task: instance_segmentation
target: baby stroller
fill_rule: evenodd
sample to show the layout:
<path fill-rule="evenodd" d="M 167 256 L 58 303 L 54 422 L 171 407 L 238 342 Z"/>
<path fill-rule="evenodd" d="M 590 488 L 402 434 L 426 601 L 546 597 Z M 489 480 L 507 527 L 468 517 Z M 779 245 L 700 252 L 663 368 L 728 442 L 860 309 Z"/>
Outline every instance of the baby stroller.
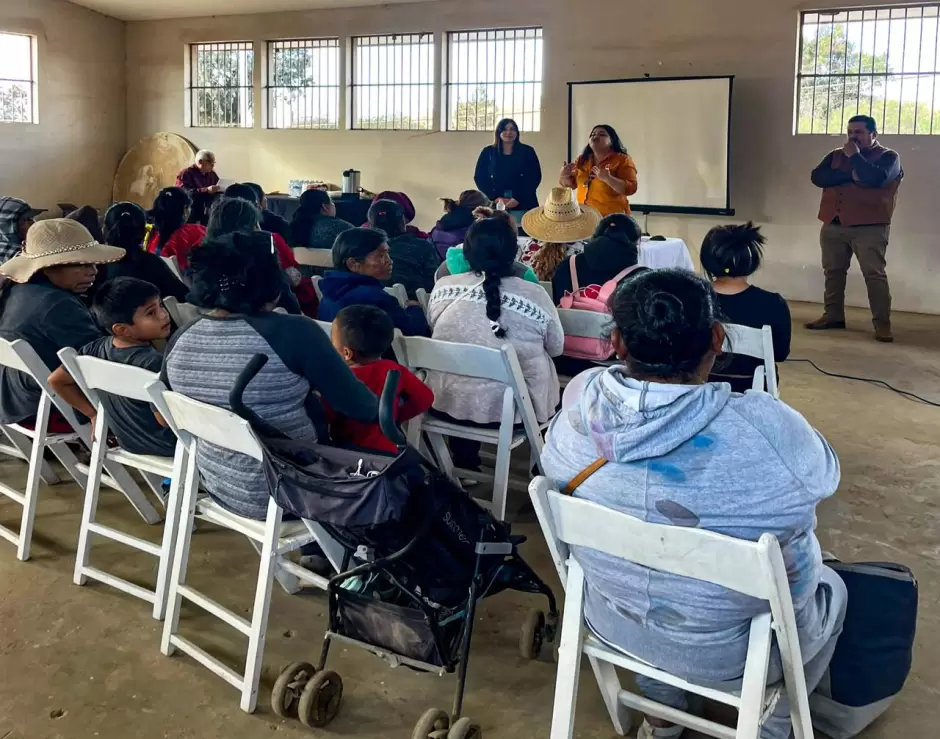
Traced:
<path fill-rule="evenodd" d="M 291 663 L 279 676 L 272 692 L 272 708 L 279 717 L 295 717 L 311 729 L 325 726 L 338 714 L 344 686 L 338 673 L 325 670 L 331 642 L 336 641 L 368 650 L 391 664 L 441 674 L 457 671 L 457 684 L 451 713 L 434 708 L 425 712 L 414 729 L 412 739 L 483 739 L 479 725 L 461 715 L 475 610 L 480 599 L 508 590 L 541 595 L 548 600 L 547 612 L 531 610 L 520 634 L 520 650 L 524 658 L 537 659 L 544 645 L 554 643 L 559 618 L 553 593 L 516 551 L 526 537 L 511 535 L 509 525 L 498 521 L 405 441 L 393 418 L 399 372 L 390 372 L 380 402 L 379 419 L 382 432 L 399 447 L 397 456 L 290 440 L 247 408 L 242 401 L 243 391 L 268 360 L 261 354 L 253 356 L 231 391 L 230 408 L 251 424 L 266 452 L 264 467 L 270 490 L 284 511 L 319 524 L 345 551 L 342 571 L 331 578 L 327 589 L 329 624 L 316 666 L 306 662 Z"/>

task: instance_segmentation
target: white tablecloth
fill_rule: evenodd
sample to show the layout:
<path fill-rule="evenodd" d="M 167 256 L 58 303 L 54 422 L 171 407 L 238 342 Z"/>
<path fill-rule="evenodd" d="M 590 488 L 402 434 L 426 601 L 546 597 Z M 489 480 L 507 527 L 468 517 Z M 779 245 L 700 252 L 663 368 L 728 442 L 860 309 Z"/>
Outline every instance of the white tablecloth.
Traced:
<path fill-rule="evenodd" d="M 639 264 L 651 268 L 679 268 L 694 272 L 695 267 L 685 243 L 682 239 L 674 238 L 669 238 L 663 241 L 652 241 L 643 237 L 640 246 Z"/>

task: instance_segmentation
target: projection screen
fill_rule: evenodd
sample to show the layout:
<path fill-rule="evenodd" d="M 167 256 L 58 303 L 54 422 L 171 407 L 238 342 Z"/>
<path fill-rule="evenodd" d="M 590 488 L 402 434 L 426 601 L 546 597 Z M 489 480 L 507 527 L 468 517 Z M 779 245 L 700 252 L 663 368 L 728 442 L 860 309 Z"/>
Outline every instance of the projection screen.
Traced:
<path fill-rule="evenodd" d="M 630 198 L 632 210 L 638 213 L 675 213 L 732 215 L 729 176 L 730 164 L 731 106 L 733 77 L 700 77 L 569 82 L 569 161 L 577 156 L 588 143 L 591 128 L 602 123 L 613 125 L 637 165 L 639 191 Z"/>

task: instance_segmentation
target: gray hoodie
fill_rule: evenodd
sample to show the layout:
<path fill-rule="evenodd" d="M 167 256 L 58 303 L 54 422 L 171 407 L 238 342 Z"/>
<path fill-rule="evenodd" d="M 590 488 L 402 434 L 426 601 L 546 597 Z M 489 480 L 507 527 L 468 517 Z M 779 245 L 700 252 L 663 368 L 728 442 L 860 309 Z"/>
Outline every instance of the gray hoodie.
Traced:
<path fill-rule="evenodd" d="M 782 544 L 805 661 L 813 657 L 826 640 L 827 599 L 819 584 L 823 564 L 815 533 L 817 503 L 835 492 L 840 478 L 839 460 L 827 442 L 795 411 L 764 392 L 733 393 L 725 382 L 692 386 L 642 382 L 626 377 L 622 366 L 580 374 L 566 390 L 562 409 L 551 425 L 542 459 L 547 474 L 561 486 L 601 456 L 611 462 L 579 486 L 574 495 L 653 523 L 698 527 L 754 542 L 766 531 L 776 535 Z M 586 615 L 594 631 L 605 640 L 670 672 L 694 681 L 730 681 L 743 675 L 750 618 L 769 607 L 766 603 L 696 580 L 669 575 L 580 547 L 573 552 L 586 574 Z"/>

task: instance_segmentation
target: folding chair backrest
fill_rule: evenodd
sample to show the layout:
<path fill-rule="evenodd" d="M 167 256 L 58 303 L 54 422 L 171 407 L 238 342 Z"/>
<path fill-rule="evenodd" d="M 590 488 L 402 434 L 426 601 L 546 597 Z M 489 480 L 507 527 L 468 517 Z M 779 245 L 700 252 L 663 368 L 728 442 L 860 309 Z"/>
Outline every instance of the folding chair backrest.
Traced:
<path fill-rule="evenodd" d="M 402 308 L 406 307 L 408 300 L 408 296 L 405 288 L 402 284 L 398 283 L 391 286 L 384 288 L 385 292 L 391 295 L 397 299 Z"/>
<path fill-rule="evenodd" d="M 551 296 L 554 294 L 553 289 L 553 283 L 549 281 L 540 281 L 539 283 L 542 288 Z"/>
<path fill-rule="evenodd" d="M 314 289 L 317 296 L 318 300 L 322 300 L 323 295 L 319 285 L 319 283 L 322 278 L 319 275 L 311 277 L 311 281 Z"/>
<path fill-rule="evenodd" d="M 171 255 L 172 256 L 160 256 L 164 261 L 176 277 L 183 281 L 183 275 L 176 257 Z"/>
<path fill-rule="evenodd" d="M 332 333 L 332 322 L 317 320 L 315 320 L 316 324 L 325 332 L 328 337 L 331 337 Z"/>
<path fill-rule="evenodd" d="M 91 402 L 98 404 L 92 396 L 98 390 L 133 400 L 150 403 L 151 399 L 146 388 L 160 377 L 156 373 L 139 367 L 117 363 L 94 357 L 80 356 L 71 347 L 59 351 L 59 356 L 64 366 Z"/>
<path fill-rule="evenodd" d="M 416 291 L 416 298 L 426 318 L 429 322 L 429 293 L 423 288 L 418 288 Z"/>
<path fill-rule="evenodd" d="M 764 361 L 763 378 L 755 374 L 755 378 L 766 380 L 766 391 L 775 397 L 779 397 L 774 355 L 772 330 L 770 326 L 764 326 L 760 329 L 734 324 L 724 324 L 726 335 L 726 340 L 723 347 L 724 351 L 755 358 Z M 762 381 L 759 387 L 756 381 L 754 389 L 764 389 Z"/>
<path fill-rule="evenodd" d="M 331 249 L 316 249 L 305 247 L 295 247 L 293 251 L 298 264 L 308 266 L 330 269 L 334 268 Z"/>
<path fill-rule="evenodd" d="M 413 370 L 427 370 L 501 382 L 507 385 L 511 385 L 511 379 L 501 350 L 469 344 L 461 344 L 420 337 L 402 337 L 401 344 L 404 348 L 407 364 Z M 515 356 L 514 348 L 506 344 L 509 351 Z"/>
<path fill-rule="evenodd" d="M 187 434 L 228 450 L 247 455 L 259 461 L 263 460 L 263 450 L 247 422 L 230 411 L 203 403 L 172 391 L 164 391 L 162 397 L 175 426 L 185 436 Z"/>
<path fill-rule="evenodd" d="M 31 373 L 31 371 L 17 350 L 17 345 L 26 343 L 19 340 L 11 342 L 4 339 L 0 339 L 0 365 L 27 373 Z M 29 347 L 30 351 L 33 348 Z"/>
<path fill-rule="evenodd" d="M 178 328 L 198 319 L 201 314 L 198 307 L 187 303 L 180 303 L 174 296 L 169 296 L 163 299 L 164 306 Z"/>
<path fill-rule="evenodd" d="M 611 323 L 611 317 L 603 313 L 592 311 L 569 309 L 558 309 L 558 313 L 565 335 L 575 337 L 599 338 L 604 336 Z"/>
<path fill-rule="evenodd" d="M 0 364 L 29 374 L 39 386 L 41 390 L 49 396 L 56 408 L 77 432 L 83 427 L 78 421 L 73 409 L 58 396 L 48 384 L 48 378 L 51 373 L 47 366 L 29 343 L 22 339 L 18 339 L 11 342 L 0 338 Z"/>

